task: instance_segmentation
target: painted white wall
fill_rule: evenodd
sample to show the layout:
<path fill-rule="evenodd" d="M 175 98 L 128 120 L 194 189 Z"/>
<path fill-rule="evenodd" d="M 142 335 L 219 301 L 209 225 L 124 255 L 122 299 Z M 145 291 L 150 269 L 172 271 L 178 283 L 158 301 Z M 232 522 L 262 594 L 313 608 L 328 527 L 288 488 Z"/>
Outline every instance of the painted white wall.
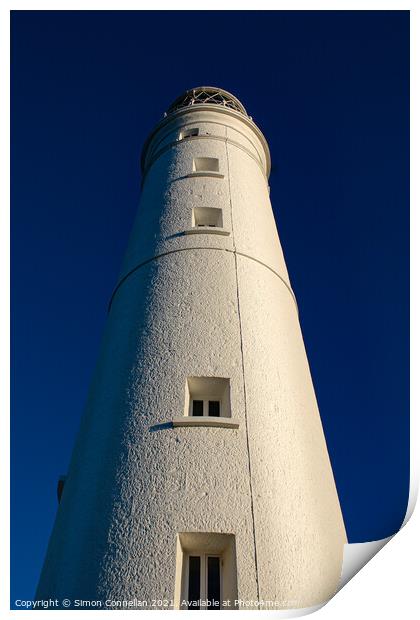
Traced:
<path fill-rule="evenodd" d="M 143 160 L 145 175 L 141 201 L 114 296 L 95 373 L 37 593 L 37 598 L 138 599 L 173 599 L 175 591 L 177 536 L 178 532 L 217 532 L 235 535 L 238 595 L 243 600 L 265 599 L 283 601 L 283 607 L 308 607 L 327 600 L 339 584 L 345 531 L 302 338 L 297 313 L 271 207 L 267 183 L 270 164 L 267 143 L 250 118 L 221 106 L 202 105 L 172 113 L 157 126 L 146 144 Z M 186 378 L 208 376 L 230 378 L 231 416 L 239 421 L 239 428 L 161 427 L 184 414 Z M 189 234 L 194 207 L 222 208 L 225 234 Z M 193 157 L 218 157 L 221 177 L 193 175 Z M 179 131 L 186 127 L 198 127 L 201 135 L 178 142 Z"/>

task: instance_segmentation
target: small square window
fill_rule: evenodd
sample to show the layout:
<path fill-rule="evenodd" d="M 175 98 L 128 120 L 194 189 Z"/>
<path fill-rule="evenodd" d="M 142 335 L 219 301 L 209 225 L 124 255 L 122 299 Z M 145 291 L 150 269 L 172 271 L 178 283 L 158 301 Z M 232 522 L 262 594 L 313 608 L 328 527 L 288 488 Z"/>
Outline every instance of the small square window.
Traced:
<path fill-rule="evenodd" d="M 199 129 L 197 128 L 191 128 L 189 129 L 185 129 L 180 132 L 178 140 L 183 140 L 183 139 L 199 135 Z"/>
<path fill-rule="evenodd" d="M 231 417 L 230 404 L 230 384 L 229 379 L 214 377 L 191 377 L 187 379 L 185 411 L 186 416 L 219 417 Z"/>
<path fill-rule="evenodd" d="M 193 172 L 214 172 L 219 173 L 219 161 L 217 158 L 205 157 L 198 157 L 193 159 Z"/>
<path fill-rule="evenodd" d="M 223 228 L 222 213 L 222 209 L 210 207 L 195 207 L 193 210 L 193 219 L 192 223 L 193 227 L 216 227 Z"/>

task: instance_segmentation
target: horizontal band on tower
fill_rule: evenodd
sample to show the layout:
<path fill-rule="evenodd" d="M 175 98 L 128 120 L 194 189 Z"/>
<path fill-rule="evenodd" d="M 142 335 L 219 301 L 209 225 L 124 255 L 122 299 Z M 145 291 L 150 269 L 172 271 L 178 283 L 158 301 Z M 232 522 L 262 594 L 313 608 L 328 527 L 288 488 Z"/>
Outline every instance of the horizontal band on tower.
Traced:
<path fill-rule="evenodd" d="M 213 250 L 232 253 L 249 259 L 258 263 L 270 271 L 281 280 L 291 295 L 298 313 L 299 313 L 298 308 L 297 301 L 293 291 L 288 283 L 272 268 L 256 258 L 240 252 L 224 248 L 212 247 L 189 247 L 187 248 L 179 248 L 174 250 L 170 250 L 157 255 L 143 261 L 133 268 L 124 276 L 121 279 L 117 284 L 111 296 L 108 306 L 108 312 L 109 312 L 116 294 L 124 282 L 135 272 L 142 267 L 156 259 L 175 253 L 192 250 Z"/>
<path fill-rule="evenodd" d="M 161 155 L 174 146 L 178 145 L 182 142 L 185 142 L 191 140 L 203 140 L 201 139 L 219 140 L 236 147 L 240 149 L 253 159 L 258 166 L 259 169 L 263 175 L 266 183 L 268 184 L 268 179 L 262 165 L 261 161 L 245 146 L 229 138 L 221 136 L 209 135 L 200 135 L 186 138 L 181 141 L 177 140 L 172 141 L 153 153 L 148 163 L 147 167 L 143 171 L 141 185 L 143 185 L 148 173 L 154 163 Z"/>

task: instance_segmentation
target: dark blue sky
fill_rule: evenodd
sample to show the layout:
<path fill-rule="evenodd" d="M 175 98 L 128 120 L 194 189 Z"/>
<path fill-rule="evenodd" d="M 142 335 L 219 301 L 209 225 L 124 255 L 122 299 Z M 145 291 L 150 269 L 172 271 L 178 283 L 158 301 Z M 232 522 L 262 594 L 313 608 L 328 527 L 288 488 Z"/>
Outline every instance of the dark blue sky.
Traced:
<path fill-rule="evenodd" d="M 271 198 L 293 286 L 299 304 L 302 327 L 350 543 L 382 538 L 398 530 L 405 513 L 408 489 L 408 390 L 409 12 L 31 12 L 12 12 L 12 347 L 12 599 L 33 597 L 56 510 L 57 475 L 66 472 L 96 358 L 107 310 L 140 195 L 139 156 L 144 140 L 171 101 L 186 89 L 202 84 L 219 85 L 238 96 L 268 139 L 272 155 Z"/>

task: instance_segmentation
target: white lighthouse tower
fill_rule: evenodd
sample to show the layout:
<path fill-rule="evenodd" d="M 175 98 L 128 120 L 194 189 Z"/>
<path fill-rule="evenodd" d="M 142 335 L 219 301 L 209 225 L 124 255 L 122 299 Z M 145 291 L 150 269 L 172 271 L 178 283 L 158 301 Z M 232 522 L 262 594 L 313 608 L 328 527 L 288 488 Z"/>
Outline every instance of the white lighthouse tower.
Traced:
<path fill-rule="evenodd" d="M 346 534 L 299 323 L 296 301 L 290 283 L 269 198 L 270 155 L 266 140 L 241 103 L 232 94 L 212 86 L 190 89 L 175 101 L 145 143 L 142 158 L 143 184 L 141 201 L 119 279 L 113 294 L 100 355 L 61 499 L 36 597 L 68 599 L 75 608 L 80 600 L 108 608 L 277 609 L 311 607 L 329 599 L 338 587 Z"/>

